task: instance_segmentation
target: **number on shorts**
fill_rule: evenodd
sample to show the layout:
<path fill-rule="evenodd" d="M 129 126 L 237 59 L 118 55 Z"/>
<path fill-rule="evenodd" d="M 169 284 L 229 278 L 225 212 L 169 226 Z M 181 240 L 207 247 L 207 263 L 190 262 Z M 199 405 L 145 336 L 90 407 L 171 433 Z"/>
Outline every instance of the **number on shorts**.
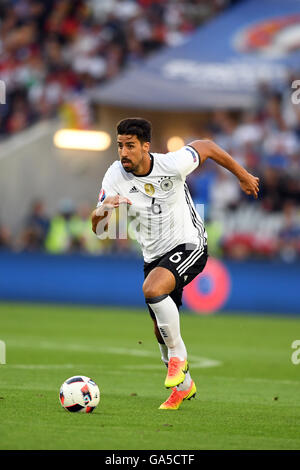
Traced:
<path fill-rule="evenodd" d="M 181 255 L 184 253 L 182 252 L 178 252 L 174 253 L 170 258 L 169 256 L 169 260 L 173 262 L 174 263 L 179 263 L 181 260 Z"/>

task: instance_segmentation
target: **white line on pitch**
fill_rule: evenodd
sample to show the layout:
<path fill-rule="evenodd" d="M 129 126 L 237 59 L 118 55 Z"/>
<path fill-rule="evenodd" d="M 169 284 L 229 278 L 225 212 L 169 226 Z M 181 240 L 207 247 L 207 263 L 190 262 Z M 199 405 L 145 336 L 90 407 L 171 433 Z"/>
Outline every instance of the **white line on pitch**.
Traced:
<path fill-rule="evenodd" d="M 24 369 L 37 369 L 41 370 L 70 369 L 83 370 L 87 368 L 92 369 L 105 369 L 101 364 L 8 364 L 5 368 Z M 300 386 L 300 381 L 294 380 L 288 380 L 261 378 L 221 376 L 214 376 L 209 377 L 210 380 L 220 380 L 224 382 L 229 381 L 235 381 L 253 383 L 259 383 L 257 382 L 265 383 Z M 117 375 L 121 373 L 120 369 L 141 369 L 154 370 L 162 368 L 162 364 L 143 364 L 139 365 L 129 365 L 119 366 L 114 370 L 110 370 L 109 374 L 115 374 Z M 213 365 L 206 365 L 205 361 L 212 362 L 215 366 L 223 364 L 219 361 L 216 361 L 205 358 L 197 358 L 203 360 L 196 363 L 191 363 L 191 368 L 209 367 L 213 367 Z M 194 360 L 197 359 L 193 355 Z M 17 388 L 22 388 L 18 386 Z"/>
<path fill-rule="evenodd" d="M 40 349 L 52 350 L 75 351 L 99 353 L 131 356 L 136 357 L 158 358 L 159 352 L 149 351 L 142 349 L 119 347 L 77 344 L 44 341 L 40 341 L 35 343 L 19 342 L 21 341 L 16 342 L 14 340 L 10 341 L 7 341 L 7 345 L 11 345 L 14 347 L 34 347 Z M 191 355 L 189 355 L 189 359 L 191 367 L 196 368 L 207 368 L 220 366 L 223 362 L 208 358 Z M 145 365 L 130 365 L 122 367 L 136 369 L 145 367 Z M 150 368 L 161 368 L 160 364 L 156 365 L 150 365 Z"/>

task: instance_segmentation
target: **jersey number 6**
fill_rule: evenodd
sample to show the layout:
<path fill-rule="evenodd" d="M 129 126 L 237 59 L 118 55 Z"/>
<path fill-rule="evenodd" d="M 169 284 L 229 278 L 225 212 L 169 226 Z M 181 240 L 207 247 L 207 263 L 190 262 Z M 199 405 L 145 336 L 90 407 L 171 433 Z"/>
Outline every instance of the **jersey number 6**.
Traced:
<path fill-rule="evenodd" d="M 151 208 L 152 212 L 154 215 L 158 215 L 162 213 L 161 205 L 155 202 L 155 198 L 152 199 Z"/>

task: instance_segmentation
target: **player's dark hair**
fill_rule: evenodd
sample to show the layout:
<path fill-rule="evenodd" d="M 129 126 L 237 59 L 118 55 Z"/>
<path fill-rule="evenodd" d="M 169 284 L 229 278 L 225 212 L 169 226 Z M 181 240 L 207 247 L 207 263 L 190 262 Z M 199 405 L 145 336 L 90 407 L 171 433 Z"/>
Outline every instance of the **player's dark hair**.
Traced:
<path fill-rule="evenodd" d="M 142 143 L 151 142 L 151 137 L 152 123 L 142 118 L 136 117 L 138 118 L 127 118 L 120 121 L 117 125 L 117 135 L 136 135 L 137 139 Z"/>

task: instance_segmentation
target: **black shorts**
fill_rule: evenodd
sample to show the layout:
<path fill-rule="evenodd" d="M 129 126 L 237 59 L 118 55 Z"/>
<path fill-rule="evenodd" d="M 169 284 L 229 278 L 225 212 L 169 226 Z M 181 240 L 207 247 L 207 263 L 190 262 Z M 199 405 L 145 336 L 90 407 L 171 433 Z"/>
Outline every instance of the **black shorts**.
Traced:
<path fill-rule="evenodd" d="M 176 304 L 178 308 L 182 305 L 182 298 L 183 288 L 193 280 L 198 274 L 202 272 L 206 264 L 208 255 L 207 250 L 207 246 L 204 246 L 201 250 L 194 246 L 183 244 L 176 247 L 161 257 L 149 263 L 144 262 L 144 280 L 152 270 L 157 267 L 164 267 L 174 274 L 176 282 L 175 289 L 169 294 Z"/>

